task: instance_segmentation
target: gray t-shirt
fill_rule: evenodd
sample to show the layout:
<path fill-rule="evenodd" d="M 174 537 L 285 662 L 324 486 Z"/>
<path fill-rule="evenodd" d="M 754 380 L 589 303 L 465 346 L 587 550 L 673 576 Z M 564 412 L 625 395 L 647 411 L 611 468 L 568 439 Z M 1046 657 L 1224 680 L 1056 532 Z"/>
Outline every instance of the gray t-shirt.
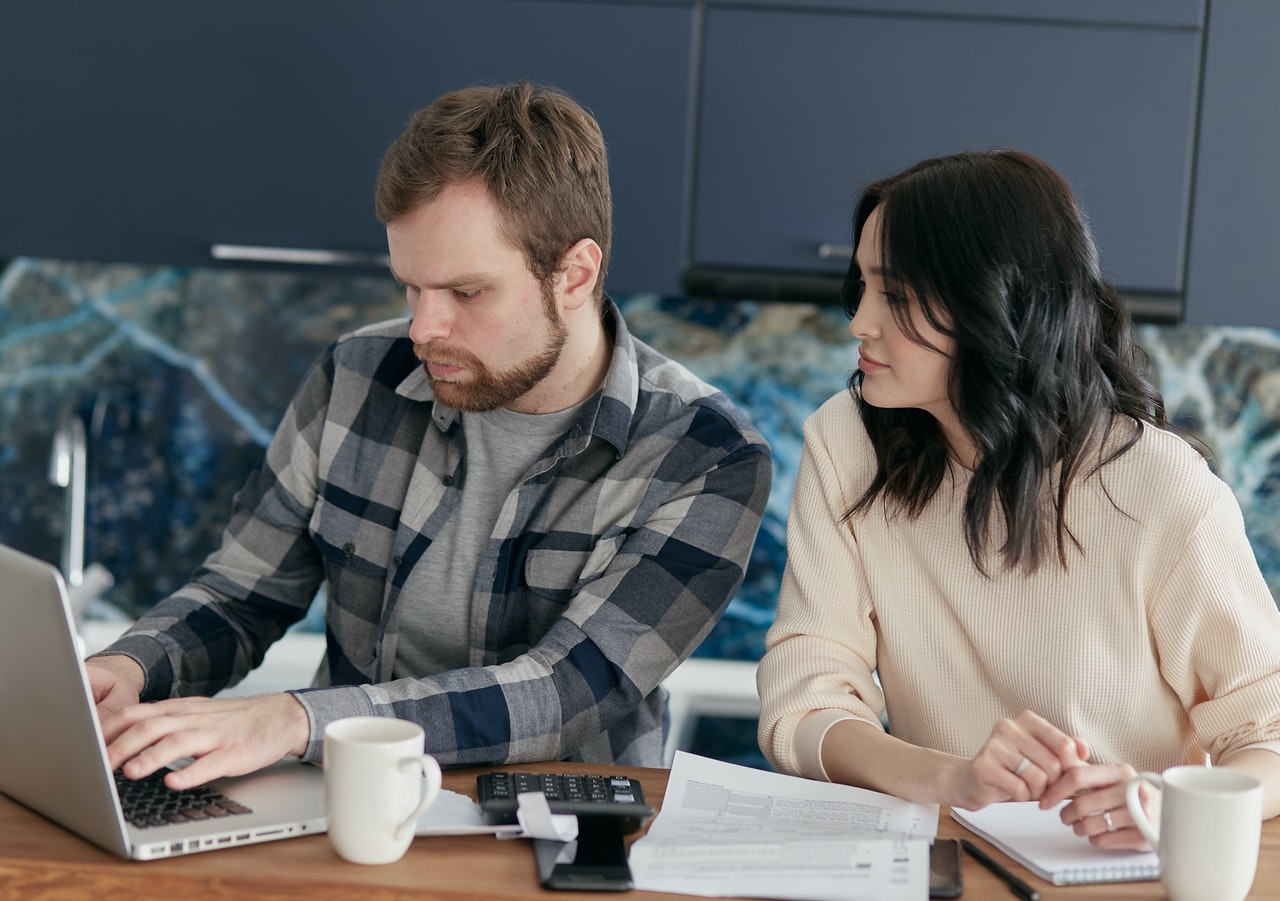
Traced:
<path fill-rule="evenodd" d="M 470 625 L 471 601 L 479 559 L 507 500 L 526 473 L 554 441 L 562 435 L 582 410 L 579 405 L 550 414 L 524 414 L 501 408 L 484 413 L 469 412 L 462 414 L 466 459 L 466 478 L 458 509 L 423 556 L 406 583 L 400 610 L 400 633 L 396 648 L 395 678 L 427 675 L 469 666 L 472 643 Z"/>

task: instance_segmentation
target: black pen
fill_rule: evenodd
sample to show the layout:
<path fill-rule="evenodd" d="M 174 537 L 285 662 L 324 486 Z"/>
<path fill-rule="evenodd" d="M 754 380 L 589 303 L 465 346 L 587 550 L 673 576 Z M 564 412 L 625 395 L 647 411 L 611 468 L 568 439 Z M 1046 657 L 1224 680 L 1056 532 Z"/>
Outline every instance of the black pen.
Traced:
<path fill-rule="evenodd" d="M 961 839 L 961 844 L 965 850 L 980 863 L 1004 882 L 1016 896 L 1025 901 L 1039 901 L 1039 892 L 1010 872 L 995 860 L 966 839 Z"/>

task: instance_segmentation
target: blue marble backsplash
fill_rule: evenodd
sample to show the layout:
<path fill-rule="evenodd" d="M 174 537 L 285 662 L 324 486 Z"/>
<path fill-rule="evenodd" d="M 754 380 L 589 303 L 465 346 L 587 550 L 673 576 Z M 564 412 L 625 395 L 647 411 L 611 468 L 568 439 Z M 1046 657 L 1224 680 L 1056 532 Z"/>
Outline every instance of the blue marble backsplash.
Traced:
<path fill-rule="evenodd" d="M 135 615 L 181 584 L 218 540 L 234 494 L 259 457 L 296 384 L 318 351 L 342 332 L 372 321 L 405 314 L 404 298 L 389 278 L 373 275 L 142 267 L 21 259 L 13 260 L 0 276 L 0 541 L 59 564 L 68 558 L 68 491 L 55 482 L 55 435 L 80 425 L 85 437 L 83 560 L 107 567 L 115 582 L 91 608 L 91 616 Z M 845 384 L 854 356 L 845 318 L 837 308 L 789 303 L 702 301 L 647 295 L 616 297 L 633 332 L 724 390 L 752 416 L 776 452 L 774 488 L 745 584 L 699 656 L 758 659 L 773 613 L 785 555 L 785 519 L 801 445 L 802 420 Z M 1139 330 L 1172 419 L 1201 438 L 1215 454 L 1214 465 L 1242 504 L 1253 547 L 1274 595 L 1280 591 L 1280 332 L 1264 329 L 1142 325 Z"/>

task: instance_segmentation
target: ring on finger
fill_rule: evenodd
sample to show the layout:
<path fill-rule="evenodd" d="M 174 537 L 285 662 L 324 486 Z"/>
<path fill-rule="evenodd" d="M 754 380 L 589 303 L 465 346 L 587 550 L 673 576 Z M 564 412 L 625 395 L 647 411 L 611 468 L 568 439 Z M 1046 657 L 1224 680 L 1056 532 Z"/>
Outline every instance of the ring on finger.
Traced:
<path fill-rule="evenodd" d="M 1115 826 L 1112 819 L 1110 811 L 1103 811 L 1101 815 L 1105 823 L 1108 832 L 1115 832 Z"/>
<path fill-rule="evenodd" d="M 1016 765 L 1013 771 L 1015 776 L 1021 777 L 1024 771 L 1031 766 L 1031 762 L 1028 757 L 1023 756 Z"/>

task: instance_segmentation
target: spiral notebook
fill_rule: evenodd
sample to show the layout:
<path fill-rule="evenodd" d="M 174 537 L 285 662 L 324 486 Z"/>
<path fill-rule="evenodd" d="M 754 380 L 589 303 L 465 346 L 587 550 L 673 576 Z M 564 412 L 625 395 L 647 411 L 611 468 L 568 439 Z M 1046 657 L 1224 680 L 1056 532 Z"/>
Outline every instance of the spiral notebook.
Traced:
<path fill-rule="evenodd" d="M 1047 881 L 1056 885 L 1153 880 L 1160 876 L 1158 855 L 1153 852 L 1123 852 L 1098 849 L 1061 822 L 1059 813 L 1063 804 L 1044 811 L 1033 801 L 996 803 L 977 811 L 952 809 L 953 818 L 970 830 L 984 838 Z"/>

